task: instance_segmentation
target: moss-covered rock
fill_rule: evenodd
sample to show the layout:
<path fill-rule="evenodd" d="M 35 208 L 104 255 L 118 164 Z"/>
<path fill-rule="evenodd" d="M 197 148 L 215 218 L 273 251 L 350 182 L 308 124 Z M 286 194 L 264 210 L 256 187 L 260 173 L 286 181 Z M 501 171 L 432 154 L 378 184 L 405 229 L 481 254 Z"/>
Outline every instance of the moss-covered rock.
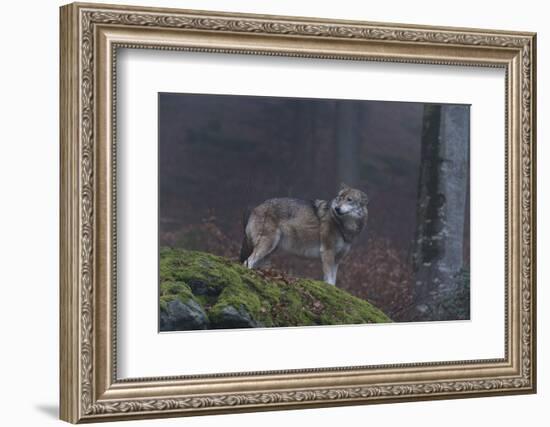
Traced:
<path fill-rule="evenodd" d="M 266 327 L 351 324 L 368 323 L 382 323 L 391 321 L 385 314 L 367 301 L 357 298 L 342 290 L 326 283 L 309 279 L 289 279 L 277 273 L 250 270 L 235 262 L 206 253 L 180 249 L 162 248 L 160 254 L 160 308 L 161 330 L 217 329 L 222 328 Z"/>

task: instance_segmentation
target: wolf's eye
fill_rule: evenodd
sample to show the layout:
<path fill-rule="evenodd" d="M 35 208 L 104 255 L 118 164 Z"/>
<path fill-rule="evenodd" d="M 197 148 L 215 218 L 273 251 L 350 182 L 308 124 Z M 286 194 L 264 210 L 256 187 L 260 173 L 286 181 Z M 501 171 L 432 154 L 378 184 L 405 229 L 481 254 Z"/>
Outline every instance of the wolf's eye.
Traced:
<path fill-rule="evenodd" d="M 351 197 L 347 197 L 346 201 L 347 200 L 349 202 L 353 201 L 352 200 L 352 198 Z"/>

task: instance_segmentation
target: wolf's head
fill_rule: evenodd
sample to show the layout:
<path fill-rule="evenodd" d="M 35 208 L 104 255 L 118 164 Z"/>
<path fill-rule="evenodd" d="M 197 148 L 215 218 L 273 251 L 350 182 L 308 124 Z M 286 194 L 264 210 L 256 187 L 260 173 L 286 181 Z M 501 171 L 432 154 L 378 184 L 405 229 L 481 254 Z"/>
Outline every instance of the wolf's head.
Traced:
<path fill-rule="evenodd" d="M 350 187 L 345 184 L 341 184 L 340 190 L 336 198 L 333 199 L 331 203 L 331 208 L 337 217 L 349 216 L 357 218 L 364 218 L 367 214 L 368 197 L 364 192 Z"/>

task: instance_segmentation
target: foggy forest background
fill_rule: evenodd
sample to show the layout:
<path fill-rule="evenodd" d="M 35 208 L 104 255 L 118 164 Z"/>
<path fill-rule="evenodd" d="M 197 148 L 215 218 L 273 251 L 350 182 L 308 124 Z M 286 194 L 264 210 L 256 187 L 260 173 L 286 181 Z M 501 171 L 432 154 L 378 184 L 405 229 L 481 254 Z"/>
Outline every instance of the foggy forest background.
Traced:
<path fill-rule="evenodd" d="M 246 209 L 274 197 L 294 197 L 309 200 L 334 198 L 342 182 L 365 191 L 370 199 L 368 224 L 339 268 L 337 286 L 360 298 L 368 299 L 396 321 L 468 319 L 470 303 L 469 278 L 469 106 L 393 102 L 183 94 L 160 93 L 159 98 L 159 143 L 160 245 L 205 251 L 237 261 L 243 234 L 243 215 Z M 322 280 L 320 261 L 274 255 L 271 266 L 293 276 L 303 276 Z"/>

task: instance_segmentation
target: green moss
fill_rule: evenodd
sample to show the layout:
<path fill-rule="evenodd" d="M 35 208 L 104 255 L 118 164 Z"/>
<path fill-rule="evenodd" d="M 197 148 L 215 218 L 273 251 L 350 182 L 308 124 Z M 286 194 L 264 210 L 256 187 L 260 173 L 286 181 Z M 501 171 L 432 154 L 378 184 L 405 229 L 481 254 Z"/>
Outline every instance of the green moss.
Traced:
<path fill-rule="evenodd" d="M 183 282 L 176 282 L 168 281 L 166 282 L 161 282 L 160 290 L 161 296 L 177 296 L 184 301 L 190 298 L 193 298 L 193 294 L 191 290 L 187 284 Z"/>
<path fill-rule="evenodd" d="M 220 295 L 215 305 L 211 308 L 209 316 L 214 323 L 220 318 L 221 311 L 228 306 L 232 306 L 239 310 L 243 310 L 249 313 L 253 319 L 260 319 L 262 304 L 258 295 L 253 293 L 242 281 L 236 281 L 224 289 Z"/>
<path fill-rule="evenodd" d="M 179 298 L 184 302 L 191 297 L 203 307 L 213 325 L 220 320 L 224 309 L 230 306 L 241 312 L 246 312 L 256 322 L 267 327 L 274 326 L 295 326 L 390 322 L 391 320 L 381 311 L 368 302 L 355 297 L 340 289 L 322 282 L 306 279 L 297 279 L 289 282 L 278 279 L 265 278 L 262 274 L 248 269 L 237 263 L 206 253 L 180 249 L 162 248 L 160 255 L 160 265 L 161 293 L 160 300 L 161 310 L 165 310 L 168 302 L 174 298 Z"/>
<path fill-rule="evenodd" d="M 219 293 L 224 289 L 226 285 L 240 280 L 239 276 L 239 272 L 235 270 L 227 260 L 207 253 L 187 251 L 179 249 L 172 249 L 162 248 L 160 255 L 160 272 L 161 284 L 166 281 L 184 282 L 186 283 L 197 282 L 201 282 L 205 284 L 209 293 Z"/>
<path fill-rule="evenodd" d="M 161 312 L 167 312 L 167 305 L 169 301 L 168 299 L 167 301 L 167 297 L 161 296 L 159 302 Z M 172 298 L 173 300 L 173 296 L 168 298 Z"/>
<path fill-rule="evenodd" d="M 178 298 L 181 302 L 186 303 L 191 299 L 198 302 L 196 296 L 192 292 L 190 288 L 187 284 L 183 282 L 161 281 L 160 288 L 160 310 L 166 312 L 168 303 Z"/>
<path fill-rule="evenodd" d="M 333 286 L 328 286 L 323 282 L 311 280 L 302 280 L 297 283 L 297 289 L 304 295 L 304 299 L 309 302 L 308 307 L 320 312 L 319 316 L 320 324 L 339 324 L 370 323 L 381 323 L 391 321 L 383 312 L 366 301 L 353 296 L 342 290 Z"/>

